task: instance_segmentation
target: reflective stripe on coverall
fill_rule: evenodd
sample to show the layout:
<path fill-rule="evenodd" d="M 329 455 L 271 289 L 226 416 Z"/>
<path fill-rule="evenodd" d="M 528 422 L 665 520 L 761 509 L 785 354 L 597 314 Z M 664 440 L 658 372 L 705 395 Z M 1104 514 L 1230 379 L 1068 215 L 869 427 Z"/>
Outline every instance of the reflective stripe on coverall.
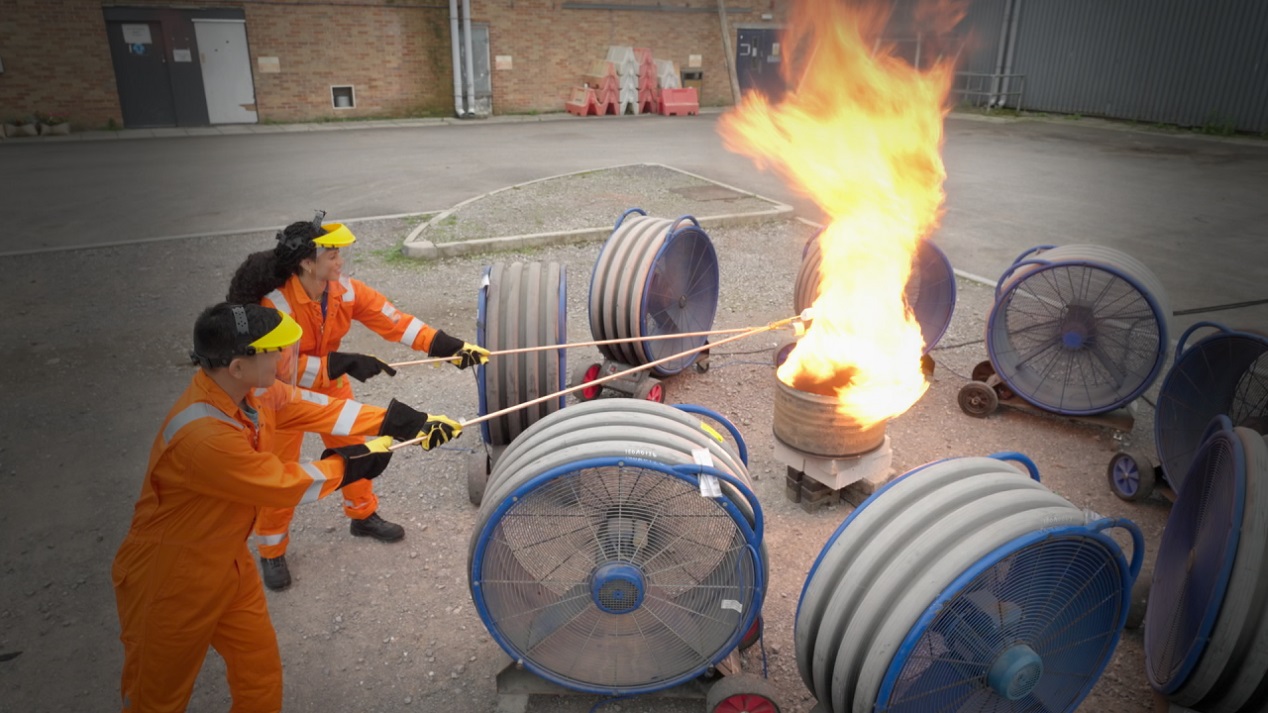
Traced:
<path fill-rule="evenodd" d="M 124 712 L 185 711 L 209 645 L 223 656 L 235 713 L 279 711 L 282 703 L 282 670 L 276 637 L 268 615 L 262 584 L 247 544 L 259 505 L 283 507 L 314 501 L 333 492 L 341 484 L 345 462 L 338 456 L 311 463 L 281 462 L 270 450 L 276 427 L 317 432 L 332 430 L 350 411 L 347 403 L 331 399 L 323 404 L 291 395 L 289 387 L 280 385 L 248 395 L 247 404 L 258 412 L 258 428 L 211 378 L 200 370 L 168 415 L 152 447 L 147 472 L 128 533 L 115 558 L 112 573 L 125 656 L 121 685 Z M 365 436 L 377 434 L 385 409 L 354 403 L 350 433 Z"/>
<path fill-rule="evenodd" d="M 387 340 L 401 343 L 418 351 L 428 351 L 436 331 L 420 319 L 399 311 L 381 294 L 359 281 L 346 277 L 328 283 L 326 316 L 323 320 L 320 300 L 311 300 L 297 275 L 292 275 L 284 285 L 265 296 L 260 303 L 290 314 L 303 329 L 297 366 L 299 387 L 346 400 L 354 397 L 349 377 L 345 375 L 331 381 L 327 376 L 327 354 L 338 349 L 353 320 L 358 321 Z M 289 526 L 293 516 L 293 508 L 267 508 L 262 508 L 256 525 L 257 547 L 261 557 L 274 558 L 285 554 L 289 540 Z M 378 502 L 370 480 L 364 480 L 351 484 L 342 490 L 344 511 L 350 519 L 363 519 L 377 511 Z M 303 432 L 278 433 L 272 451 L 283 461 L 298 460 L 301 452 Z M 364 439 L 335 432 L 321 437 L 326 448 L 333 448 L 362 442 Z"/>

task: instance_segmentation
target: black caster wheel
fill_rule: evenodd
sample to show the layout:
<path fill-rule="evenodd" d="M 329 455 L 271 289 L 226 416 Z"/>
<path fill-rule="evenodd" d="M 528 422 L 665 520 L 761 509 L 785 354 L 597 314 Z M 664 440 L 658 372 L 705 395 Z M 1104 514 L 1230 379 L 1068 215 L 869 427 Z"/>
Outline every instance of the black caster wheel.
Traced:
<path fill-rule="evenodd" d="M 1125 625 L 1126 629 L 1136 629 L 1142 626 L 1146 613 L 1147 602 L 1152 582 L 1151 574 L 1141 573 L 1137 578 L 1133 586 L 1131 601 Z"/>
<path fill-rule="evenodd" d="M 710 367 L 710 349 L 706 349 L 698 353 L 693 365 L 696 372 L 702 374 L 708 372 Z"/>
<path fill-rule="evenodd" d="M 753 623 L 741 639 L 738 646 L 739 650 L 743 651 L 749 649 L 761 639 L 763 631 L 763 621 L 760 615 L 755 618 Z"/>
<path fill-rule="evenodd" d="M 985 418 L 996 410 L 999 404 L 998 396 L 993 388 L 982 382 L 975 381 L 965 384 L 958 393 L 958 404 L 964 413 L 975 418 Z"/>
<path fill-rule="evenodd" d="M 989 360 L 985 360 L 976 364 L 971 373 L 971 377 L 973 381 L 986 382 L 995 372 L 993 365 Z"/>
<path fill-rule="evenodd" d="M 1106 470 L 1107 480 L 1112 491 L 1116 496 L 1125 501 L 1134 502 L 1148 498 L 1154 490 L 1157 480 L 1156 467 L 1150 458 L 1139 451 L 1128 450 L 1117 453 L 1111 458 Z"/>
<path fill-rule="evenodd" d="M 467 463 L 467 482 L 469 501 L 477 507 L 481 504 L 491 470 L 491 464 L 489 455 L 483 451 L 479 450 L 469 455 Z"/>

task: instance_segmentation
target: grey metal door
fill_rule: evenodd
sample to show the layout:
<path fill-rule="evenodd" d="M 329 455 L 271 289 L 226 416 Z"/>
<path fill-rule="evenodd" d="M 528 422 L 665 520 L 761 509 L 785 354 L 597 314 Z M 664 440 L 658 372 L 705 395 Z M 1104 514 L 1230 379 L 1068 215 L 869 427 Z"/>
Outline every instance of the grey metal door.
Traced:
<path fill-rule="evenodd" d="M 176 113 L 169 72 L 167 55 L 161 24 L 157 22 L 107 22 L 108 35 L 124 125 L 130 128 L 172 126 L 176 124 Z"/>
<path fill-rule="evenodd" d="M 736 55 L 736 70 L 738 83 L 741 91 L 758 90 L 776 102 L 783 97 L 785 85 L 780 73 L 783 59 L 779 39 L 778 30 L 774 28 L 739 28 L 737 32 Z"/>

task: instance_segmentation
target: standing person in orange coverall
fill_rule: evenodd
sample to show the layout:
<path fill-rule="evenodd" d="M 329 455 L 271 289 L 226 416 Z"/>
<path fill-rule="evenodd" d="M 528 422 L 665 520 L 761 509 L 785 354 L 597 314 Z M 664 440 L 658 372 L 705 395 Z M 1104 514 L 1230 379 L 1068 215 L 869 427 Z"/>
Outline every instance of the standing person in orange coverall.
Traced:
<path fill-rule="evenodd" d="M 382 372 L 395 376 L 395 370 L 373 356 L 338 351 L 354 319 L 386 339 L 438 357 L 453 357 L 453 363 L 461 369 L 488 361 L 488 351 L 425 324 L 422 320 L 397 310 L 384 296 L 363 283 L 342 275 L 343 249 L 355 242 L 355 237 L 344 224 L 322 224 L 323 211 L 311 222 L 294 222 L 278 234 L 275 248 L 250 255 L 233 275 L 227 298 L 232 303 L 260 303 L 291 315 L 305 330 L 299 353 L 299 386 L 334 397 L 353 398 L 349 375 L 361 382 Z M 285 589 L 293 582 L 285 556 L 293 508 L 264 508 L 255 528 L 264 584 L 275 591 Z M 368 479 L 343 489 L 344 512 L 350 519 L 351 535 L 371 537 L 383 542 L 397 542 L 406 535 L 403 527 L 378 515 L 378 500 Z M 303 432 L 279 434 L 272 451 L 285 461 L 297 460 L 302 449 Z M 322 436 L 327 448 L 356 444 L 363 439 L 353 437 Z"/>
<path fill-rule="evenodd" d="M 275 381 L 280 365 L 293 364 L 301 329 L 289 316 L 261 306 L 219 304 L 204 311 L 195 324 L 193 357 L 202 367 L 167 416 L 152 447 L 147 472 L 128 533 L 115 558 L 112 573 L 125 656 L 121 685 L 122 707 L 126 713 L 185 711 L 209 645 L 223 656 L 235 713 L 280 711 L 282 703 L 282 669 L 276 637 L 268 615 L 263 587 L 247 544 L 260 506 L 287 507 L 316 500 L 348 485 L 377 477 L 389 463 L 391 440 L 421 437 L 427 450 L 460 435 L 461 425 L 445 416 L 424 414 L 393 400 L 387 410 L 302 391 Z M 325 451 L 320 461 L 303 464 L 281 461 L 269 451 L 275 427 L 382 437 Z"/>

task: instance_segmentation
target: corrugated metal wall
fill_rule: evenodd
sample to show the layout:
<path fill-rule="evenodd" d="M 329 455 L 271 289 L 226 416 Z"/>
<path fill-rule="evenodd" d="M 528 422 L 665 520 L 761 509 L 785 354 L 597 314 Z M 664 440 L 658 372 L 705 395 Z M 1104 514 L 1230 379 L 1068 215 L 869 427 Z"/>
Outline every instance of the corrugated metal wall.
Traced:
<path fill-rule="evenodd" d="M 1026 75 L 1021 109 L 1091 115 L 1148 122 L 1268 133 L 1268 3 L 1264 0 L 1016 0 L 1019 16 L 1013 64 L 1003 72 Z M 1004 0 L 976 0 L 964 25 L 983 41 L 966 59 L 962 71 L 994 72 Z"/>

